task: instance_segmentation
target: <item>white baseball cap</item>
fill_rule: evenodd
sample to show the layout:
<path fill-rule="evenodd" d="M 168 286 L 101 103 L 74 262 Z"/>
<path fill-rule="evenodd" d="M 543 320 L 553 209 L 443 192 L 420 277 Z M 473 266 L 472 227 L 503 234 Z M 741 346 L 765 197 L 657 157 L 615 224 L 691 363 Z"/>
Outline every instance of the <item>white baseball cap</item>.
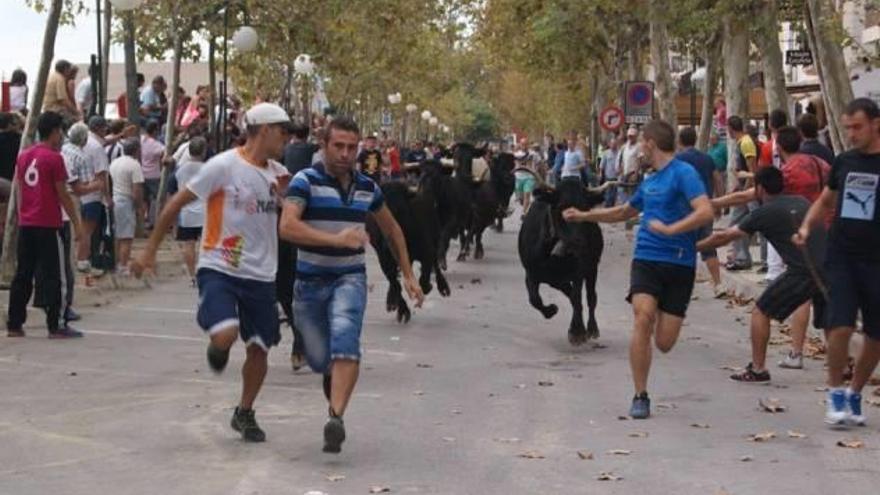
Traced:
<path fill-rule="evenodd" d="M 250 108 L 245 114 L 245 126 L 254 125 L 285 124 L 291 124 L 290 118 L 286 111 L 278 105 L 270 103 L 259 103 Z"/>

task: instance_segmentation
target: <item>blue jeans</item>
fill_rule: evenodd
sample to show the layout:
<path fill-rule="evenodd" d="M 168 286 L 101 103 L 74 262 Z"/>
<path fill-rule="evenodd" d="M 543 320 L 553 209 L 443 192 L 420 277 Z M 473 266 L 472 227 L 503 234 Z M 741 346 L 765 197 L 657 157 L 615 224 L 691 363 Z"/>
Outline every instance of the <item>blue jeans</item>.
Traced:
<path fill-rule="evenodd" d="M 359 361 L 361 356 L 360 345 L 360 338 L 367 299 L 366 276 L 363 272 L 338 276 L 318 277 L 297 277 L 294 287 L 294 316 L 296 324 L 302 334 L 306 360 L 315 373 L 329 373 L 332 360 Z"/>

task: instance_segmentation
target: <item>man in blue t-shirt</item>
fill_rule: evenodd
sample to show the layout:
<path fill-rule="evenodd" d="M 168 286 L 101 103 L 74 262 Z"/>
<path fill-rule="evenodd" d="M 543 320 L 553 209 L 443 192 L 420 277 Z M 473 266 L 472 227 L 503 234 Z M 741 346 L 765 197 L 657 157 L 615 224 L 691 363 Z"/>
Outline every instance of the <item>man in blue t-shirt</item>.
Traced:
<path fill-rule="evenodd" d="M 646 419 L 650 414 L 650 402 L 647 392 L 647 383 L 651 360 L 651 336 L 660 351 L 665 353 L 671 350 L 677 340 L 691 296 L 695 277 L 696 243 L 700 227 L 712 221 L 713 211 L 699 175 L 691 165 L 675 158 L 675 131 L 671 125 L 661 120 L 654 120 L 644 127 L 640 145 L 643 155 L 650 158 L 654 173 L 643 181 L 629 203 L 616 207 L 581 211 L 572 208 L 564 211 L 563 215 L 567 222 L 599 222 L 608 223 L 623 222 L 642 213 L 641 225 L 637 237 L 631 272 L 631 286 L 628 300 L 632 303 L 635 323 L 630 343 L 630 361 L 636 394 L 629 415 L 635 419 Z"/>

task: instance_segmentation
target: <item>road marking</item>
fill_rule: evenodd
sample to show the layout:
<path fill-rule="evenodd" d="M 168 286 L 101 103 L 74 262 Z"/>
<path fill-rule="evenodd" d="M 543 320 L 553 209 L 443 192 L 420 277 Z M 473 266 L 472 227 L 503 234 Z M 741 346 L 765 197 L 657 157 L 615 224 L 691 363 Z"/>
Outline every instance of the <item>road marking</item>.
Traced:
<path fill-rule="evenodd" d="M 126 309 L 147 312 L 167 313 L 182 314 L 196 314 L 197 311 L 193 309 L 171 308 L 160 307 L 144 306 L 121 305 L 116 307 L 120 309 Z"/>
<path fill-rule="evenodd" d="M 193 342 L 204 342 L 205 338 L 162 334 L 139 333 L 135 332 L 103 331 L 99 330 L 84 330 L 83 332 L 87 335 L 93 334 L 98 335 L 124 337 L 149 338 L 164 340 L 188 341 Z"/>

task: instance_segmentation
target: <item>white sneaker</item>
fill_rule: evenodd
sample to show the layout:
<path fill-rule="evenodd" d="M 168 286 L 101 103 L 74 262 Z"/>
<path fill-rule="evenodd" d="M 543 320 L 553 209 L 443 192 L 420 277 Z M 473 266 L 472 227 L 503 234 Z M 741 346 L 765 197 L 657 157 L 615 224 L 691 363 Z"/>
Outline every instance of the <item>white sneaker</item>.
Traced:
<path fill-rule="evenodd" d="M 862 398 L 861 394 L 858 394 L 847 388 L 846 393 L 846 401 L 850 412 L 848 420 L 849 424 L 856 426 L 865 426 L 866 422 L 866 418 L 862 413 Z"/>
<path fill-rule="evenodd" d="M 785 369 L 803 369 L 803 358 L 802 354 L 793 355 L 790 351 L 781 362 L 777 363 L 779 367 Z"/>
<path fill-rule="evenodd" d="M 87 260 L 78 261 L 76 263 L 76 270 L 82 273 L 89 273 L 91 270 L 91 266 L 89 261 Z"/>
<path fill-rule="evenodd" d="M 825 421 L 828 424 L 834 426 L 846 426 L 850 418 L 850 414 L 847 405 L 847 399 L 846 390 L 842 389 L 832 389 L 827 392 L 827 407 Z"/>

